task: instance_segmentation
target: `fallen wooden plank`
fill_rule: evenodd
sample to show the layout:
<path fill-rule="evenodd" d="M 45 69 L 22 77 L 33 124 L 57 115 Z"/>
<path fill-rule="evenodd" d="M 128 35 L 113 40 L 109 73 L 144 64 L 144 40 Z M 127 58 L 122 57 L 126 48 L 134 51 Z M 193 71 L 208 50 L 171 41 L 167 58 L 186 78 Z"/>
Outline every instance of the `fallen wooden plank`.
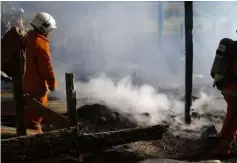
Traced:
<path fill-rule="evenodd" d="M 1 91 L 1 116 L 8 115 L 14 115 L 16 114 L 14 101 L 12 93 L 12 91 L 7 91 L 3 90 L 5 91 Z M 58 99 L 57 100 L 55 99 L 49 98 L 49 105 L 48 107 L 58 113 L 66 113 L 66 102 Z"/>
<path fill-rule="evenodd" d="M 26 94 L 25 93 L 24 98 L 26 101 L 26 103 L 32 103 L 38 107 L 35 107 L 37 113 L 43 117 L 48 123 L 52 124 L 58 129 L 66 128 L 70 125 L 68 125 L 68 121 L 67 117 L 64 116 L 54 111 L 54 110 L 44 106 L 39 102 L 35 99 L 30 96 L 31 95 Z"/>
<path fill-rule="evenodd" d="M 33 103 L 39 107 L 35 107 L 36 111 L 44 117 L 44 121 L 54 125 L 57 129 L 67 128 L 68 126 L 68 122 L 67 117 L 64 116 L 59 113 L 53 109 L 44 106 L 35 99 L 26 94 L 25 97 L 24 97 L 27 103 Z M 8 116 L 15 116 L 16 112 L 15 106 L 15 103 L 13 99 L 9 97 L 5 97 L 1 104 L 1 117 Z"/>
<path fill-rule="evenodd" d="M 37 157 L 42 158 L 51 156 L 61 155 L 67 153 L 71 150 L 75 149 L 79 152 L 93 152 L 93 151 L 118 145 L 137 141 L 152 140 L 162 139 L 164 133 L 168 130 L 168 126 L 156 125 L 157 126 L 135 128 L 106 132 L 86 134 L 78 134 L 78 129 L 75 127 L 51 132 L 33 136 L 23 136 L 21 137 L 2 140 L 2 160 L 10 162 L 22 160 L 22 159 L 27 160 L 34 159 Z"/>
<path fill-rule="evenodd" d="M 62 156 L 60 157 L 48 159 L 34 160 L 31 162 L 29 163 L 80 163 L 82 162 L 77 159 L 68 157 L 66 159 L 65 156 L 63 158 Z"/>
<path fill-rule="evenodd" d="M 18 136 L 16 134 L 16 128 L 12 127 L 5 126 L 1 126 L 1 138 L 5 139 L 4 138 L 14 137 Z M 33 130 L 27 129 L 27 135 L 33 135 L 37 134 L 36 130 Z"/>
<path fill-rule="evenodd" d="M 168 127 L 169 126 L 157 125 L 156 126 L 144 127 L 139 127 L 114 131 L 97 133 L 95 134 L 87 134 L 79 135 L 77 138 L 77 145 L 81 148 L 77 149 L 82 152 L 88 152 L 92 150 L 96 150 L 109 147 L 116 146 L 122 144 L 130 143 L 131 142 L 153 140 L 161 139 L 163 138 L 163 134 L 167 131 Z"/>

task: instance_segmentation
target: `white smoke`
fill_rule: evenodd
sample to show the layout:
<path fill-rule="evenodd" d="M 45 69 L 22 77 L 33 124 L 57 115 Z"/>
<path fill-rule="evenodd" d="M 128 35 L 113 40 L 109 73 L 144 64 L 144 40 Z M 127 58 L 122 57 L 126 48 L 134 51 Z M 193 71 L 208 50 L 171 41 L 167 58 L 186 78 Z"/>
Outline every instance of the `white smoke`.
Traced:
<path fill-rule="evenodd" d="M 88 99 L 81 104 L 79 99 L 78 105 L 100 103 L 104 104 L 110 108 L 119 112 L 125 115 L 128 113 L 134 115 L 134 117 L 139 124 L 148 125 L 152 125 L 159 124 L 165 121 L 171 124 L 171 127 L 177 129 L 181 130 L 185 130 L 200 131 L 204 125 L 205 126 L 215 125 L 219 131 L 222 124 L 222 122 L 220 118 L 214 121 L 213 121 L 207 117 L 203 117 L 199 119 L 193 119 L 191 125 L 186 125 L 184 119 L 184 102 L 180 100 L 181 96 L 174 97 L 168 96 L 168 95 L 157 90 L 150 85 L 144 84 L 140 86 L 132 84 L 132 79 L 130 75 L 116 82 L 112 80 L 104 74 L 90 78 L 89 82 L 76 82 L 77 97 L 80 99 Z M 215 99 L 215 97 L 211 97 L 206 94 L 201 92 L 199 97 L 201 98 L 194 101 L 191 109 L 195 112 L 206 115 L 209 114 L 219 116 L 223 116 L 225 112 L 226 104 L 223 100 Z M 149 113 L 151 117 L 150 118 L 144 118 L 141 114 L 143 113 Z"/>
<path fill-rule="evenodd" d="M 184 86 L 184 40 L 181 38 L 180 25 L 184 20 L 184 13 L 181 12 L 181 16 L 169 16 L 167 11 L 171 9 L 176 5 L 179 10 L 184 11 L 183 2 L 178 2 L 172 7 L 169 2 L 165 2 L 164 15 L 164 26 L 163 49 L 159 49 L 158 28 L 158 2 L 44 2 L 37 11 L 44 11 L 54 14 L 58 24 L 58 30 L 53 34 L 52 45 L 52 56 L 55 69 L 59 83 L 58 95 L 65 99 L 65 84 L 64 72 L 75 72 L 77 77 L 86 82 L 76 81 L 77 95 L 80 98 L 87 98 L 95 100 L 89 102 L 102 101 L 112 108 L 118 109 L 120 112 L 139 113 L 148 112 L 151 116 L 151 120 L 147 121 L 147 125 L 159 123 L 167 119 L 171 115 L 176 115 L 174 126 L 178 126 L 184 129 L 190 128 L 197 131 L 204 125 L 213 124 L 208 120 L 204 118 L 193 121 L 190 126 L 184 125 L 184 105 L 179 96 L 175 97 L 169 95 L 162 90 L 162 88 L 176 89 Z M 225 102 L 213 99 L 210 95 L 221 95 L 205 90 L 199 84 L 206 85 L 211 87 L 210 69 L 214 58 L 216 48 L 219 41 L 222 37 L 230 37 L 234 32 L 234 26 L 226 26 L 226 22 L 230 22 L 231 17 L 237 10 L 226 2 L 195 2 L 194 5 L 195 12 L 194 23 L 194 86 L 205 93 L 200 94 L 200 99 L 193 102 L 192 108 L 201 113 L 209 113 L 224 112 Z M 102 73 L 107 74 L 98 77 L 86 78 L 91 75 L 97 75 Z M 219 9 L 214 8 L 219 4 Z M 219 21 L 221 17 L 224 21 Z M 142 119 L 137 116 L 137 120 Z M 226 21 L 224 18 L 230 18 Z"/>
<path fill-rule="evenodd" d="M 109 107 L 119 109 L 120 112 L 140 114 L 146 112 L 153 116 L 150 123 L 154 124 L 160 122 L 165 119 L 170 110 L 171 112 L 173 107 L 177 108 L 172 111 L 176 111 L 177 113 L 181 112 L 181 108 L 183 108 L 183 105 L 177 101 L 172 101 L 164 94 L 156 92 L 156 91 L 152 86 L 145 84 L 139 87 L 132 85 L 131 81 L 131 77 L 124 78 L 115 84 L 112 80 L 105 76 L 101 76 L 97 78 L 93 78 L 87 83 L 79 83 L 77 89 L 79 93 L 79 97 L 96 99 L 99 101 L 104 101 Z"/>

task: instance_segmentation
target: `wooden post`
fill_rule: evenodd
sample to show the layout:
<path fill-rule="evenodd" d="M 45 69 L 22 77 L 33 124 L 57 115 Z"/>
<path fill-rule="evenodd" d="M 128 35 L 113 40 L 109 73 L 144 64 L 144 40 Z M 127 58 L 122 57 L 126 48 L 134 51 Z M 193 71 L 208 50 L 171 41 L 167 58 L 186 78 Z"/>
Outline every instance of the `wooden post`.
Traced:
<path fill-rule="evenodd" d="M 76 100 L 76 92 L 74 86 L 74 75 L 75 77 L 74 73 L 65 73 L 66 87 L 66 91 L 67 107 L 67 112 L 68 116 L 69 124 L 70 127 L 77 126 L 77 120 L 76 103 L 77 103 Z"/>
<path fill-rule="evenodd" d="M 191 122 L 190 110 L 192 103 L 192 87 L 193 69 L 193 41 L 192 37 L 193 25 L 193 2 L 191 1 L 186 1 L 184 2 L 185 16 L 185 44 L 186 50 L 185 71 L 185 122 L 188 124 L 192 123 Z"/>
<path fill-rule="evenodd" d="M 13 54 L 14 59 L 13 60 L 14 75 L 13 76 L 13 94 L 15 102 L 16 110 L 16 134 L 19 136 L 26 135 L 26 131 L 25 116 L 24 102 L 23 91 L 23 87 L 22 89 L 23 83 L 23 62 L 24 64 L 23 60 L 25 59 L 23 55 L 22 50 L 20 54 L 14 53 L 16 54 Z"/>

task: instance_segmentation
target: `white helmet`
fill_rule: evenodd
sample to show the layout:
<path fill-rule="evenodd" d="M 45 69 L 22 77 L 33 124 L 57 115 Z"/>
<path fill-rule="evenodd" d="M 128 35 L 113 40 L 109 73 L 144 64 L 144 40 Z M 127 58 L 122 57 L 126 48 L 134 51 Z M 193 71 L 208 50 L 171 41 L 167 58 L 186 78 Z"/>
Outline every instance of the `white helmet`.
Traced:
<path fill-rule="evenodd" d="M 30 23 L 32 27 L 36 28 L 41 32 L 44 34 L 48 34 L 53 30 L 57 28 L 55 19 L 49 14 L 44 12 L 39 12 L 41 13 L 37 13 L 33 20 Z"/>

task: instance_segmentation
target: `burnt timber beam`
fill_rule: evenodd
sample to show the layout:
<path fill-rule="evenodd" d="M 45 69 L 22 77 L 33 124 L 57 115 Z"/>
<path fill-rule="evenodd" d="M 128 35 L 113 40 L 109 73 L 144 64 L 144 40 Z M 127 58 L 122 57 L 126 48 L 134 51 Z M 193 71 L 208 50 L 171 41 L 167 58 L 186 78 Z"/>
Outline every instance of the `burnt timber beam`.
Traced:
<path fill-rule="evenodd" d="M 25 161 L 29 161 L 33 159 L 42 158 L 47 158 L 61 155 L 67 153 L 71 150 L 76 150 L 79 152 L 91 152 L 102 149 L 127 143 L 139 141 L 151 140 L 155 140 L 162 139 L 164 133 L 168 130 L 168 126 L 162 125 L 155 125 L 157 126 L 144 127 L 140 127 L 107 132 L 95 133 L 84 134 L 80 133 L 78 135 L 78 127 L 73 127 L 66 129 L 59 130 L 47 133 L 35 135 L 36 136 L 25 136 L 14 138 L 6 139 L 1 141 L 2 149 L 2 161 L 4 162 Z"/>
<path fill-rule="evenodd" d="M 24 94 L 24 98 L 27 103 L 34 103 L 35 107 L 36 105 L 37 107 L 31 109 L 36 109 L 35 111 L 40 115 L 49 123 L 55 126 L 57 129 L 68 128 L 68 121 L 67 117 L 64 116 L 58 113 L 52 109 L 49 108 L 43 105 L 38 101 L 34 98 L 32 97 L 28 94 Z"/>

